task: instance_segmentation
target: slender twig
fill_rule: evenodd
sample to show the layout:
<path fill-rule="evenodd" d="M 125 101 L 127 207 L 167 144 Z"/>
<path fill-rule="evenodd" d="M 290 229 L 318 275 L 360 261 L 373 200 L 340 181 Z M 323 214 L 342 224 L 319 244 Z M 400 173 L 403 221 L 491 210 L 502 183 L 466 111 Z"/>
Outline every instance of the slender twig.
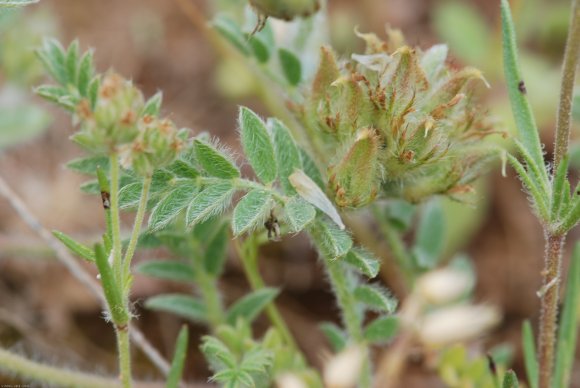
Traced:
<path fill-rule="evenodd" d="M 68 370 L 42 364 L 38 362 L 30 360 L 22 356 L 13 353 L 4 349 L 0 349 L 0 369 L 12 374 L 15 374 L 25 379 L 35 381 L 62 387 L 110 388 L 117 387 L 121 387 L 117 379 L 108 378 L 81 372 Z"/>
<path fill-rule="evenodd" d="M 259 272 L 257 259 L 258 259 L 258 248 L 254 237 L 252 235 L 241 244 L 237 239 L 235 243 L 236 248 L 242 262 L 245 274 L 253 290 L 263 289 L 266 286 Z M 287 344 L 297 352 L 299 352 L 298 347 L 294 339 L 294 338 L 274 303 L 273 302 L 266 306 L 266 313 L 272 323 L 278 330 Z"/>
<path fill-rule="evenodd" d="M 543 285 L 542 289 L 540 327 L 538 338 L 539 388 L 550 388 L 553 370 L 556 339 L 558 305 L 559 299 L 559 285 L 563 247 L 567 231 L 559 232 L 553 232 L 558 229 L 548 224 L 546 231 L 545 266 L 542 272 L 543 278 Z M 559 165 L 568 152 L 571 118 L 573 91 L 580 52 L 580 0 L 573 0 L 570 26 L 564 55 L 560 98 L 556 126 L 556 134 L 554 154 L 554 171 L 557 171 Z M 552 196 L 552 202 L 556 194 L 553 185 Z"/>
<path fill-rule="evenodd" d="M 119 289 L 122 289 L 122 243 L 120 229 L 119 202 L 119 159 L 117 153 L 111 153 L 110 158 L 110 208 L 112 232 L 113 256 L 112 266 Z"/>
<path fill-rule="evenodd" d="M 91 274 L 86 271 L 60 242 L 45 228 L 41 224 L 18 195 L 10 188 L 4 179 L 0 175 L 0 196 L 4 197 L 20 217 L 34 232 L 38 234 L 55 253 L 58 259 L 68 270 L 77 279 L 88 289 L 92 292 L 102 305 L 106 307 L 106 301 L 102 292 L 100 285 Z M 130 335 L 132 340 L 164 375 L 168 374 L 170 369 L 170 365 L 137 328 L 131 326 Z"/>
<path fill-rule="evenodd" d="M 556 171 L 559 164 L 563 158 L 567 155 L 569 142 L 571 119 L 573 92 L 580 53 L 580 0 L 573 0 L 572 7 L 570 26 L 564 54 L 561 85 L 561 90 L 556 125 L 556 131 L 554 157 L 554 171 Z"/>
<path fill-rule="evenodd" d="M 149 192 L 152 180 L 151 176 L 144 177 L 144 180 L 139 203 L 130 240 L 123 260 L 123 276 L 125 280 L 130 276 L 130 267 L 131 261 L 135 252 L 141 229 L 141 228 L 146 210 L 149 197 Z"/>

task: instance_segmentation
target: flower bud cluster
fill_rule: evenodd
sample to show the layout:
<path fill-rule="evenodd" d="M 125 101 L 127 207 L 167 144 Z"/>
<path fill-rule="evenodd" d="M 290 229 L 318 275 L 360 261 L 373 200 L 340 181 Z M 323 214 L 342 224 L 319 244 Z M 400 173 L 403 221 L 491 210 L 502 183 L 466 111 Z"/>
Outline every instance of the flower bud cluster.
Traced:
<path fill-rule="evenodd" d="M 313 136 L 319 137 L 320 153 L 328 166 L 328 184 L 337 205 L 343 207 L 360 207 L 379 197 L 399 197 L 416 203 L 431 195 L 444 194 L 459 198 L 473 191 L 469 185 L 480 173 L 485 162 L 494 156 L 495 150 L 480 140 L 495 132 L 473 102 L 474 79 L 485 82 L 480 71 L 474 68 L 454 69 L 446 63 L 447 49 L 445 45 L 436 45 L 425 51 L 407 46 L 400 32 L 388 29 L 388 41 L 383 41 L 373 34 L 358 34 L 366 41 L 366 54 L 352 56 L 352 61 L 338 62 L 330 49 L 322 47 L 320 64 L 312 86 L 302 105 L 295 108 L 296 114 Z"/>
<path fill-rule="evenodd" d="M 141 91 L 117 73 L 109 72 L 102 78 L 95 106 L 92 110 L 89 103 L 85 98 L 81 100 L 77 106 L 76 113 L 76 119 L 80 121 L 80 131 L 74 135 L 73 139 L 86 148 L 96 153 L 120 153 L 123 167 L 132 169 L 137 173 L 143 176 L 152 174 L 154 170 L 165 166 L 174 160 L 185 144 L 188 134 L 186 129 L 178 130 L 173 122 L 168 119 L 162 119 L 146 112 L 147 108 Z"/>

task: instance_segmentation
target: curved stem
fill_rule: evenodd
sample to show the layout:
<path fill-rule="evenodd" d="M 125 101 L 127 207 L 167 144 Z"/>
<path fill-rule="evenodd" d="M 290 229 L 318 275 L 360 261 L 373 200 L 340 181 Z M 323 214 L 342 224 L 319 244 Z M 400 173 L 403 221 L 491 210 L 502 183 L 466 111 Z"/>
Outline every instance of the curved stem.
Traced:
<path fill-rule="evenodd" d="M 62 387 L 110 388 L 121 386 L 116 379 L 106 378 L 99 376 L 76 371 L 72 371 L 42 364 L 38 362 L 30 360 L 22 356 L 14 354 L 4 349 L 0 349 L 0 369 L 28 380 L 36 381 Z"/>
<path fill-rule="evenodd" d="M 119 368 L 120 378 L 123 388 L 129 388 L 132 386 L 131 365 L 130 345 L 129 336 L 129 327 L 127 326 L 120 327 L 115 325 L 117 339 L 119 359 Z"/>
<path fill-rule="evenodd" d="M 122 250 L 120 230 L 119 201 L 119 162 L 117 153 L 112 153 L 110 157 L 110 206 L 112 231 L 113 259 L 112 266 L 119 289 L 123 289 L 122 284 Z"/>
<path fill-rule="evenodd" d="M 564 56 L 562 74 L 561 89 L 556 126 L 556 132 L 554 158 L 554 171 L 556 171 L 561 160 L 567 155 L 570 132 L 573 92 L 580 53 L 580 0 L 573 0 L 572 5 L 571 18 L 569 30 Z"/>
<path fill-rule="evenodd" d="M 364 347 L 365 358 L 360 378 L 360 387 L 371 387 L 371 374 L 369 354 L 369 350 L 363 335 L 362 325 L 363 321 L 363 316 L 359 310 L 354 295 L 351 282 L 347 274 L 342 261 L 334 258 L 326 254 L 323 248 L 322 237 L 317 234 L 315 226 L 310 228 L 309 233 L 314 245 L 318 247 L 319 255 L 322 259 L 338 304 L 342 313 L 342 321 L 350 338 L 357 344 Z"/>
<path fill-rule="evenodd" d="M 241 259 L 246 276 L 253 290 L 257 290 L 265 287 L 265 284 L 259 272 L 258 263 L 258 246 L 253 236 L 249 236 L 241 245 L 237 239 L 235 242 L 236 249 Z M 274 326 L 276 327 L 286 343 L 294 350 L 299 353 L 298 347 L 289 329 L 274 303 L 272 301 L 266 308 L 266 313 Z"/>
<path fill-rule="evenodd" d="M 565 236 L 558 236 L 548 235 L 546 239 L 545 267 L 542 272 L 543 276 L 543 285 L 541 291 L 541 307 L 540 328 L 538 338 L 539 384 L 539 388 L 550 388 L 553 369 L 556 338 L 557 320 L 561 263 L 561 259 Z"/>
<path fill-rule="evenodd" d="M 152 178 L 150 175 L 144 178 L 140 200 L 134 222 L 131 238 L 129 242 L 127 250 L 123 259 L 123 278 L 127 280 L 130 275 L 130 267 L 131 261 L 135 252 L 141 229 L 141 228 L 146 210 Z"/>

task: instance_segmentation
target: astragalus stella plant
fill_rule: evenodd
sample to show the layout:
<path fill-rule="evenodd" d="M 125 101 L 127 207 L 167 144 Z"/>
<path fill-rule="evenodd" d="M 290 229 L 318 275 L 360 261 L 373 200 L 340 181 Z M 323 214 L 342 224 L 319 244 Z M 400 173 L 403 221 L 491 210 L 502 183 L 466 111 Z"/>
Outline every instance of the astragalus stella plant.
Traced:
<path fill-rule="evenodd" d="M 416 263 L 408 295 L 397 314 L 398 302 L 381 283 L 368 281 L 378 275 L 381 261 L 354 241 L 360 238 L 346 227 L 357 209 L 370 208 L 377 223 L 382 216 L 371 204 L 397 200 L 407 209 L 441 195 L 463 202 L 471 202 L 473 183 L 502 152 L 486 138 L 493 134 L 507 135 L 493 126 L 485 110 L 476 102 L 477 87 L 488 86 L 481 72 L 471 67 L 457 68 L 450 65 L 445 44 L 425 49 L 409 46 L 400 31 L 388 27 L 385 41 L 371 33 L 355 33 L 365 41 L 365 53 L 342 59 L 328 45 L 319 49 L 319 60 L 310 73 L 299 54 L 278 45 L 268 18 L 293 19 L 303 36 L 313 32 L 313 26 L 297 19 L 325 11 L 325 5 L 315 0 L 249 1 L 257 15 L 244 29 L 235 20 L 217 17 L 208 36 L 225 38 L 220 44 L 232 44 L 227 49 L 282 90 L 286 102 L 285 118 L 262 118 L 246 107 L 240 107 L 237 125 L 244 159 L 253 169 L 251 177 L 242 177 L 239 158 L 207 134 L 180 128 L 162 114 L 161 92 L 147 99 L 131 81 L 112 71 L 101 74 L 94 70 L 92 50 L 81 54 L 77 40 L 65 48 L 57 41 L 48 39 L 37 54 L 55 83 L 37 87 L 36 93 L 69 111 L 76 129 L 70 138 L 88 153 L 68 166 L 93 178 L 82 189 L 102 196 L 105 231 L 101 241 L 89 247 L 58 231 L 53 234 L 76 255 L 96 265 L 107 306 L 107 315 L 117 334 L 120 385 L 133 386 L 129 335 L 134 314 L 131 293 L 134 272 L 194 285 L 194 295 L 172 294 L 153 297 L 146 304 L 149 308 L 171 312 L 206 326 L 210 334 L 202 338 L 201 348 L 213 373 L 211 381 L 226 387 L 303 387 L 396 386 L 410 346 L 415 342 L 432 350 L 479 336 L 500 320 L 498 309 L 468 302 L 474 279 L 463 270 L 450 268 L 422 274 L 437 265 Z M 317 250 L 340 309 L 343 328 L 327 322 L 321 326 L 336 354 L 328 357 L 322 374 L 309 366 L 291 330 L 273 302 L 280 290 L 266 286 L 258 267 L 259 247 L 267 242 L 302 232 L 306 233 Z M 545 170 L 537 134 L 529 129 L 530 118 L 519 83 L 509 12 L 505 0 L 503 6 L 507 75 L 518 126 L 523 124 L 520 149 L 527 167 L 510 158 L 530 192 L 550 241 L 560 242 L 547 252 L 559 257 L 562 239 L 580 216 L 577 193 L 570 193 L 561 149 L 552 176 Z M 230 240 L 235 247 L 252 291 L 226 307 L 219 284 Z M 69 386 L 103 386 L 111 383 L 93 376 L 51 369 L 51 374 L 7 367 L 25 379 Z M 483 386 L 517 387 L 517 378 L 490 356 L 492 368 L 467 376 Z M 178 386 L 187 352 L 187 329 L 181 331 L 171 369 L 166 368 L 167 386 Z M 135 267 L 131 262 L 138 248 L 165 246 L 177 259 L 145 262 Z M 547 388 L 551 374 L 550 346 L 540 337 L 541 386 Z M 264 310 L 272 325 L 262 338 L 254 338 L 250 325 Z M 121 209 L 137 210 L 129 237 L 121 235 Z M 542 297 L 556 298 L 558 278 L 549 267 Z M 555 318 L 555 306 L 548 300 L 544 309 Z M 577 29 L 578 10 L 574 7 L 572 37 Z M 456 372 L 453 365 L 442 372 L 446 379 Z M 543 332 L 554 327 L 554 320 L 543 323 Z M 374 353 L 386 349 L 376 364 Z M 570 40 L 569 46 L 578 46 L 579 38 Z M 397 249 L 406 254 L 401 240 Z"/>

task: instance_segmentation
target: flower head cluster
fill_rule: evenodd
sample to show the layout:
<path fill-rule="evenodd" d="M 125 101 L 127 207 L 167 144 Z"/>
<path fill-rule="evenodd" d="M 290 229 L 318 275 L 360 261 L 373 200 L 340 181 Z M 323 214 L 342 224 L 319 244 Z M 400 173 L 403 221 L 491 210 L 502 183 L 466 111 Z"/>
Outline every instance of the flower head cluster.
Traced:
<path fill-rule="evenodd" d="M 76 113 L 77 118 L 80 122 L 80 131 L 73 136 L 74 140 L 94 152 L 103 153 L 116 152 L 120 153 L 124 167 L 131 168 L 140 175 L 149 175 L 156 169 L 166 166 L 174 160 L 182 149 L 187 138 L 188 130 L 184 129 L 179 130 L 171 120 L 158 118 L 151 110 L 157 111 L 160 100 L 145 103 L 142 93 L 133 84 L 116 73 L 110 71 L 103 78 L 98 91 L 98 95 L 94 109 L 91 109 L 88 99 L 83 99 L 78 103 Z"/>
<path fill-rule="evenodd" d="M 473 68 L 453 69 L 446 63 L 447 49 L 446 45 L 436 45 L 425 51 L 407 46 L 400 32 L 388 29 L 388 41 L 383 41 L 373 34 L 358 34 L 366 41 L 366 54 L 352 56 L 352 60 L 339 63 L 330 49 L 322 48 L 319 68 L 303 105 L 296 109 L 297 115 L 314 137 L 319 137 L 320 150 L 328 166 L 328 188 L 339 207 L 361 207 L 378 197 L 401 197 L 414 203 L 434 194 L 445 194 L 458 197 L 473 190 L 469 185 L 480 173 L 485 162 L 496 152 L 480 140 L 494 132 L 472 101 L 473 79 L 485 82 L 480 71 Z"/>

